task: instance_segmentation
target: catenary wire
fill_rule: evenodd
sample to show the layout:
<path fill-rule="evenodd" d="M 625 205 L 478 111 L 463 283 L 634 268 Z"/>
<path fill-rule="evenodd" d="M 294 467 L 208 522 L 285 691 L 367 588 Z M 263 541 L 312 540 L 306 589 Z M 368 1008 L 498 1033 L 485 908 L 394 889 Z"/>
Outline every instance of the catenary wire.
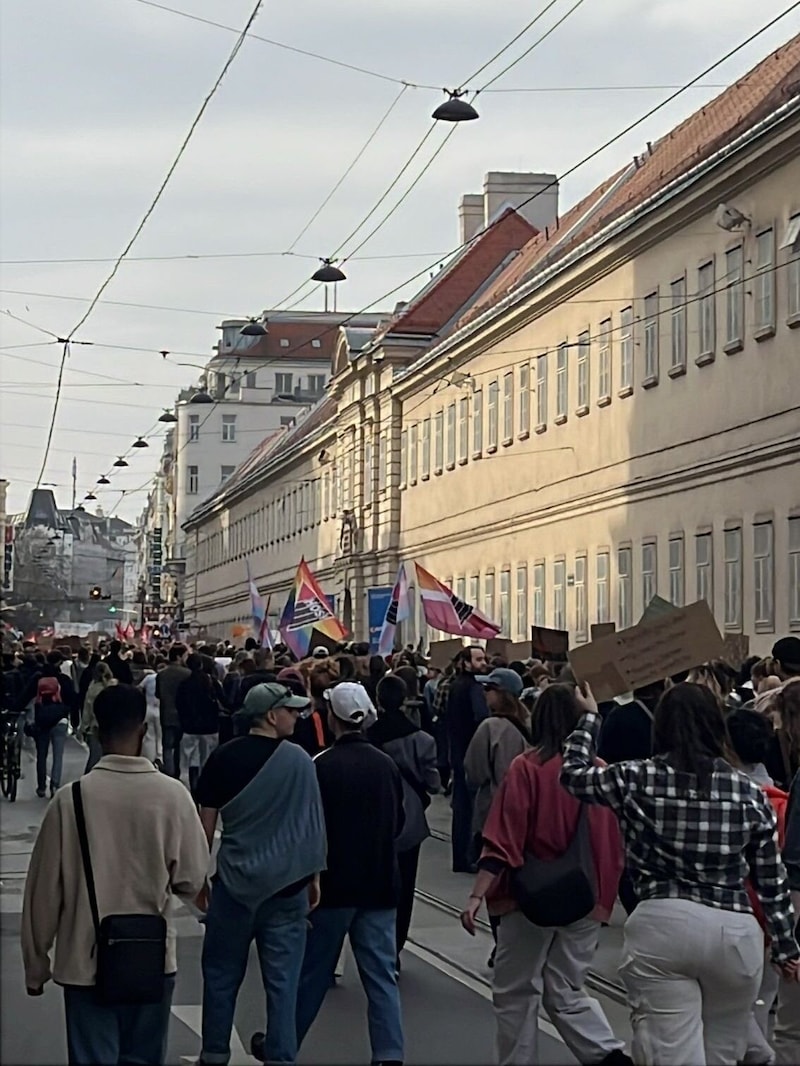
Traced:
<path fill-rule="evenodd" d="M 113 266 L 64 342 L 51 421 L 47 436 L 40 470 L 36 483 L 37 488 L 43 479 L 56 422 L 65 365 L 69 354 L 69 341 L 87 321 L 106 289 L 112 282 L 125 258 L 142 232 L 161 199 L 211 101 L 215 95 L 236 58 L 263 4 L 263 0 L 256 0 L 249 16 L 211 88 L 204 98 L 155 195 L 123 250 L 114 262 Z"/>

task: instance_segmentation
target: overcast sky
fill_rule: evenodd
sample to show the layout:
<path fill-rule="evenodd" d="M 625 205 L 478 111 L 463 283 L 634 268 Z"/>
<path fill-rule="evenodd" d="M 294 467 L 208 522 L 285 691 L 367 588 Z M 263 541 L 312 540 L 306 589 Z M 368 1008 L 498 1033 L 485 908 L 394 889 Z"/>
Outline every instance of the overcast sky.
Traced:
<path fill-rule="evenodd" d="M 0 198 L 1 308 L 62 337 L 72 330 L 111 266 L 110 262 L 15 264 L 8 260 L 114 258 L 128 241 L 236 38 L 233 33 L 131 0 L 3 0 L 0 30 L 2 145 Z M 412 295 L 428 275 L 381 299 L 458 244 L 457 203 L 462 193 L 480 191 L 486 170 L 564 171 L 670 94 L 664 87 L 685 83 L 789 5 L 789 0 L 586 0 L 550 37 L 494 86 L 547 91 L 486 93 L 479 101 L 480 121 L 460 126 L 409 197 L 359 254 L 370 258 L 349 263 L 339 309 L 387 309 Z M 159 206 L 130 254 L 134 256 L 282 252 L 293 242 L 399 92 L 399 85 L 253 40 L 247 41 L 207 111 Z M 71 350 L 45 482 L 56 482 L 59 504 L 68 506 L 71 458 L 78 457 L 79 499 L 137 435 L 147 433 L 180 387 L 196 379 L 195 365 L 210 356 L 219 320 L 277 306 L 315 269 L 312 260 L 272 256 L 124 263 L 104 298 L 76 337 L 95 344 Z M 290 4 L 266 0 L 252 31 L 265 37 L 407 81 L 442 86 L 461 84 L 526 24 L 543 2 L 466 0 L 295 0 Z M 60 349 L 42 334 L 0 314 L 0 476 L 10 481 L 9 511 L 24 509 L 39 470 L 53 402 Z M 443 97 L 434 91 L 409 88 L 352 174 L 295 249 L 311 257 L 331 254 L 357 225 L 409 156 L 430 124 L 430 113 Z M 591 187 L 720 91 L 707 83 L 728 84 L 800 29 L 796 12 L 714 72 L 704 87 L 687 92 L 562 183 L 561 212 Z M 161 451 L 157 439 L 113 480 L 117 489 L 100 500 L 132 521 L 145 501 L 144 487 Z M 244 26 L 254 0 L 164 0 L 170 6 L 233 27 Z M 539 23 L 477 81 L 483 82 L 536 40 L 575 0 L 560 0 Z M 438 128 L 385 206 L 390 208 L 448 132 Z M 301 307 L 321 310 L 321 293 L 312 293 Z M 102 342 L 145 349 L 136 352 L 102 346 Z M 345 252 L 384 215 L 381 210 Z M 160 357 L 161 348 L 189 354 Z"/>

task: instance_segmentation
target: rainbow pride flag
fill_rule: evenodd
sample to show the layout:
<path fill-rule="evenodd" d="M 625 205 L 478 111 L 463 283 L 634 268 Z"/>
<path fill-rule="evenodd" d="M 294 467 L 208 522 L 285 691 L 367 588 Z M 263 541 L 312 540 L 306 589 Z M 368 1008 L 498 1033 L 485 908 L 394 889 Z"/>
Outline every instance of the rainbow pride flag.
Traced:
<path fill-rule="evenodd" d="M 283 610 L 278 627 L 283 641 L 298 659 L 304 658 L 309 652 L 312 634 L 314 630 L 335 641 L 342 641 L 347 635 L 347 631 L 334 615 L 328 599 L 303 557 L 296 571 L 294 584 Z"/>

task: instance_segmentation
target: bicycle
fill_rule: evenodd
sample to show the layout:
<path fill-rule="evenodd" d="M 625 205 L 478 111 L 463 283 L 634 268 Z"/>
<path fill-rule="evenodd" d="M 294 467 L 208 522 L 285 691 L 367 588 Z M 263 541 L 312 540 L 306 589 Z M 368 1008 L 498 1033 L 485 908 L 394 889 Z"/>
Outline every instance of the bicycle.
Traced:
<path fill-rule="evenodd" d="M 3 711 L 2 716 L 2 730 L 0 742 L 0 786 L 3 795 L 11 802 L 16 801 L 18 784 L 21 774 L 21 759 L 22 735 L 19 727 L 20 715 L 12 712 Z"/>

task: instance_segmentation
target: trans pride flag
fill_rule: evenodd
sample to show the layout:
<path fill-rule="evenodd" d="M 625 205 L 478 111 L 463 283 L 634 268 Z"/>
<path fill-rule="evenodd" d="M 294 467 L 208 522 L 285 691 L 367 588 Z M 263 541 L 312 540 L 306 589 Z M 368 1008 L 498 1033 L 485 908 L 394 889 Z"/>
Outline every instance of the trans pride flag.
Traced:
<path fill-rule="evenodd" d="M 258 590 L 256 583 L 251 576 L 248 562 L 247 567 L 247 579 L 250 598 L 254 637 L 262 648 L 272 648 L 268 617 L 269 601 L 265 602 Z"/>
<path fill-rule="evenodd" d="M 342 641 L 348 633 L 333 613 L 328 599 L 303 558 L 302 558 L 296 573 L 294 585 L 289 595 L 279 623 L 281 638 L 299 660 L 308 654 L 314 629 L 335 641 Z"/>
<path fill-rule="evenodd" d="M 380 634 L 377 654 L 385 658 L 393 652 L 396 627 L 398 623 L 407 619 L 410 615 L 410 609 L 408 593 L 408 586 L 405 565 L 401 562 Z"/>
<path fill-rule="evenodd" d="M 433 628 L 449 634 L 476 639 L 490 639 L 497 636 L 500 631 L 500 626 L 491 620 L 475 607 L 458 598 L 448 587 L 415 562 L 417 587 L 422 602 L 426 623 Z"/>

